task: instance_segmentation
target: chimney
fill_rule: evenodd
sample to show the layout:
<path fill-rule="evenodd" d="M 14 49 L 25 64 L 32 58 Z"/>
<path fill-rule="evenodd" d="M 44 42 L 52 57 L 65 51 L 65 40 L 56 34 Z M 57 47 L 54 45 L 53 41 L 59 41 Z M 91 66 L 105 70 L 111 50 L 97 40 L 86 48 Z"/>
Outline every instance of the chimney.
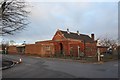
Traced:
<path fill-rule="evenodd" d="M 94 34 L 92 32 L 91 37 L 94 41 Z"/>
<path fill-rule="evenodd" d="M 80 35 L 79 31 L 77 29 L 77 34 Z"/>
<path fill-rule="evenodd" d="M 70 34 L 70 32 L 68 28 L 67 29 L 67 33 Z"/>

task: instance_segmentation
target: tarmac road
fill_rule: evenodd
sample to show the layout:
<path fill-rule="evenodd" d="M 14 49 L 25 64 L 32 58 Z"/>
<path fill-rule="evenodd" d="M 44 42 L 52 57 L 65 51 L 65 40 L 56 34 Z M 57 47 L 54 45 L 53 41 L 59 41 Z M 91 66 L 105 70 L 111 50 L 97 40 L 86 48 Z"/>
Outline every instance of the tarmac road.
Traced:
<path fill-rule="evenodd" d="M 7 58 L 7 59 L 9 58 L 15 60 L 19 60 L 21 58 L 23 62 L 20 64 L 18 64 L 13 67 L 9 69 L 5 70 L 2 71 L 2 77 L 5 78 L 118 78 L 118 61 L 114 61 L 108 62 L 101 64 L 86 63 L 82 63 L 73 61 L 66 60 L 52 59 L 48 59 L 44 58 L 36 57 L 21 55 L 10 55 L 4 56 L 3 54 L 3 58 Z"/>

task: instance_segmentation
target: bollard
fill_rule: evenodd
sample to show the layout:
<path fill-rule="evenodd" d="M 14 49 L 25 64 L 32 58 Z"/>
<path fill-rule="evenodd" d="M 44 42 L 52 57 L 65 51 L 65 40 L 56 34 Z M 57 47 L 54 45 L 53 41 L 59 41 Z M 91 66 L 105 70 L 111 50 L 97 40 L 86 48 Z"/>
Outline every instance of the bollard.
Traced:
<path fill-rule="evenodd" d="M 19 62 L 20 63 L 22 63 L 22 59 L 20 57 Z"/>

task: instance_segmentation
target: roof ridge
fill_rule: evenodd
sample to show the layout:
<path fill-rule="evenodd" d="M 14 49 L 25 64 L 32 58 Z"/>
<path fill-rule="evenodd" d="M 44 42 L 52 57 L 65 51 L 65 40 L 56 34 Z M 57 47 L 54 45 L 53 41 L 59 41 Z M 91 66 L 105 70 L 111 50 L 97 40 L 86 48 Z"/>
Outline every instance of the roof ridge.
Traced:
<path fill-rule="evenodd" d="M 90 36 L 86 34 L 81 34 L 80 32 L 80 35 Z M 71 33 L 77 34 L 77 32 L 71 32 L 70 30 L 70 34 Z M 67 31 L 60 30 L 60 31 L 67 32 Z"/>
<path fill-rule="evenodd" d="M 76 33 L 74 32 L 70 32 L 68 35 L 67 31 L 60 30 L 62 34 L 64 34 L 65 37 L 68 38 L 80 40 L 84 40 L 88 42 L 94 41 L 90 36 L 86 34 L 82 34 L 78 35 L 76 31 Z"/>

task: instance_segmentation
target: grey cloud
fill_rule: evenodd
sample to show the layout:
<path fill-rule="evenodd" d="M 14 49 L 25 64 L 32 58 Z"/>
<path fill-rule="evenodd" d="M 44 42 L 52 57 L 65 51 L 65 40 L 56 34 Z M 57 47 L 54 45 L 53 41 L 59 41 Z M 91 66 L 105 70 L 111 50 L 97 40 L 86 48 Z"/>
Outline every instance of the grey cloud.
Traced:
<path fill-rule="evenodd" d="M 33 3 L 34 7 L 33 5 L 31 16 L 30 18 L 31 24 L 29 24 L 29 27 L 24 31 L 15 35 L 15 38 L 10 38 L 9 36 L 9 39 L 13 39 L 17 41 L 18 42 L 24 40 L 25 40 L 31 43 L 31 42 L 35 42 L 36 40 L 40 40 L 51 39 L 53 36 L 55 32 L 58 28 L 61 29 L 66 30 L 66 28 L 70 28 L 71 31 L 75 31 L 79 30 L 82 34 L 83 33 L 90 35 L 93 31 L 97 37 L 98 37 L 107 33 L 111 35 L 109 36 L 114 35 L 116 38 L 117 36 L 117 27 L 118 22 L 117 15 L 118 14 L 117 9 L 117 3 L 91 3 L 85 2 L 87 3 Z"/>

